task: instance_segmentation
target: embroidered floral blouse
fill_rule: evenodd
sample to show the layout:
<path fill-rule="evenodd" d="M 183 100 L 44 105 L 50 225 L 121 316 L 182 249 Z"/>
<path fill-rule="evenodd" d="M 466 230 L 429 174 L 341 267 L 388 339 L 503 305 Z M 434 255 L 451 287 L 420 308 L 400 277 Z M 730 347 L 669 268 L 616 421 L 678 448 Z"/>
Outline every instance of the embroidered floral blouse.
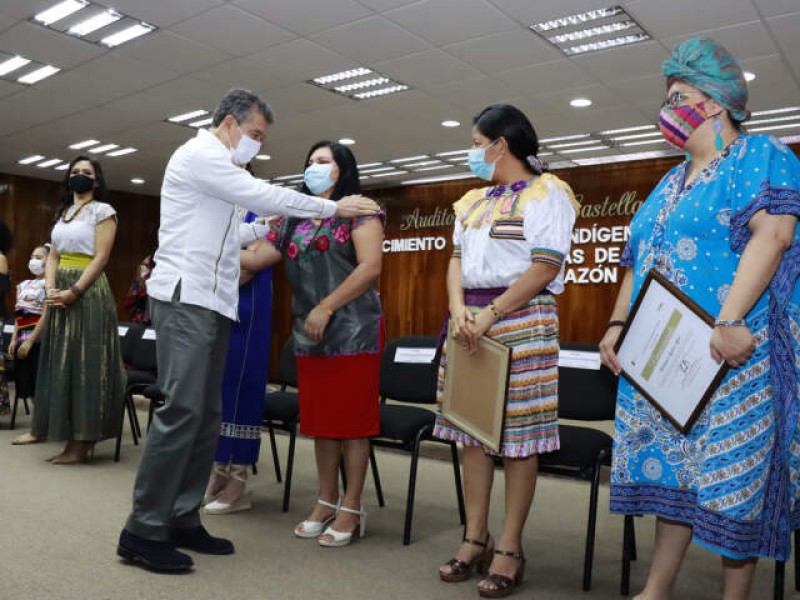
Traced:
<path fill-rule="evenodd" d="M 462 285 L 466 289 L 507 287 L 514 283 L 533 262 L 541 262 L 559 267 L 559 275 L 546 287 L 551 293 L 558 294 L 564 290 L 564 259 L 570 248 L 572 230 L 579 206 L 569 186 L 552 174 L 546 173 L 530 183 L 518 182 L 509 187 L 501 186 L 471 190 L 453 205 L 456 216 L 453 236 L 454 256 L 461 259 Z"/>
<path fill-rule="evenodd" d="M 374 287 L 335 312 L 326 328 L 323 338 L 318 344 L 304 335 L 303 329 L 306 318 L 311 310 L 334 290 L 354 271 L 358 264 L 351 233 L 369 219 L 385 217 L 381 215 L 355 218 L 325 218 L 318 224 L 308 219 L 280 218 L 272 226 L 265 238 L 282 253 L 286 275 L 292 292 L 292 310 L 294 321 L 295 350 L 297 355 L 350 355 L 362 353 L 375 353 L 379 351 L 379 331 L 382 312 L 378 294 Z"/>

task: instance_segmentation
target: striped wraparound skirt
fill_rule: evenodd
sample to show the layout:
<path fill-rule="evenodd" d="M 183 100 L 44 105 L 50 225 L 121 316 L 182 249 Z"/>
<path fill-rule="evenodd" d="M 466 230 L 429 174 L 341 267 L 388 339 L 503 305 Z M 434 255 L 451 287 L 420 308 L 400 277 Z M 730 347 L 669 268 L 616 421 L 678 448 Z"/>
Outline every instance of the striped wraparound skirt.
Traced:
<path fill-rule="evenodd" d="M 510 458 L 522 458 L 536 454 L 551 452 L 559 449 L 558 419 L 558 321 L 555 298 L 549 294 L 540 294 L 524 307 L 507 315 L 492 326 L 488 332 L 487 336 L 512 347 L 512 359 L 501 449 L 498 455 Z M 496 454 L 438 414 L 433 435 L 437 438 L 459 442 L 466 446 L 483 446 L 487 454 Z M 441 402 L 443 394 L 447 353 L 447 348 L 445 343 L 438 374 L 437 398 Z M 476 311 L 478 307 L 469 306 Z"/>
<path fill-rule="evenodd" d="M 40 359 L 36 382 L 36 400 L 32 430 L 33 435 L 53 441 L 75 440 L 80 441 L 96 441 L 116 437 L 120 428 L 124 401 L 125 374 L 120 351 L 115 302 L 105 275 L 101 275 L 76 302 L 66 309 L 48 309 L 41 339 Z M 84 269 L 59 267 L 56 279 L 56 288 L 65 290 L 78 281 Z"/>

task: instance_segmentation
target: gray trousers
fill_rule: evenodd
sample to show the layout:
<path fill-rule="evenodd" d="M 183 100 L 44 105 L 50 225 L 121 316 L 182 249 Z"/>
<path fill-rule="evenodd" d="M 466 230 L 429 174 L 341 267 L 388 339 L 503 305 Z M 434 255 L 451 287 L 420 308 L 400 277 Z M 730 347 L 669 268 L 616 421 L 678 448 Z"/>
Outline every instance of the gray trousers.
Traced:
<path fill-rule="evenodd" d="M 148 539 L 164 541 L 170 538 L 170 529 L 195 527 L 200 525 L 199 510 L 212 466 L 220 430 L 222 384 L 231 320 L 211 310 L 177 301 L 165 302 L 150 298 L 151 310 L 156 336 L 159 388 L 165 394 L 166 404 L 155 412 L 137 474 L 133 494 L 133 509 L 124 526 L 129 532 Z"/>

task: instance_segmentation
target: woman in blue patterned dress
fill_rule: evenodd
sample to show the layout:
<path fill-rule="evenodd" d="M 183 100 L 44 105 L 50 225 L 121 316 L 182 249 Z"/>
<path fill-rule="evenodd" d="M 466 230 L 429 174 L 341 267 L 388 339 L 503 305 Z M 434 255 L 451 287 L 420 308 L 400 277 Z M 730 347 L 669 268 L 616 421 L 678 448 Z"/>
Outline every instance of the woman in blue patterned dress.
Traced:
<path fill-rule="evenodd" d="M 683 436 L 624 379 L 620 378 L 611 487 L 611 511 L 620 513 L 657 515 L 655 548 L 647 584 L 639 599 L 666 599 L 691 541 L 722 555 L 725 598 L 747 598 L 758 557 L 785 560 L 790 552 L 790 532 L 800 525 L 800 436 L 798 432 L 798 375 L 800 348 L 800 233 L 796 226 L 800 208 L 800 162 L 784 144 L 769 136 L 741 134 L 740 124 L 749 117 L 746 83 L 738 63 L 718 43 L 697 37 L 678 46 L 664 65 L 669 99 L 661 110 L 660 125 L 667 140 L 688 154 L 688 159 L 669 171 L 632 220 L 630 240 L 621 263 L 628 267 L 600 352 L 606 365 L 619 374 L 619 365 L 613 350 L 621 330 L 620 326 L 650 269 L 656 269 L 717 319 L 709 351 L 718 362 L 726 361 L 731 368 L 693 428 Z"/>

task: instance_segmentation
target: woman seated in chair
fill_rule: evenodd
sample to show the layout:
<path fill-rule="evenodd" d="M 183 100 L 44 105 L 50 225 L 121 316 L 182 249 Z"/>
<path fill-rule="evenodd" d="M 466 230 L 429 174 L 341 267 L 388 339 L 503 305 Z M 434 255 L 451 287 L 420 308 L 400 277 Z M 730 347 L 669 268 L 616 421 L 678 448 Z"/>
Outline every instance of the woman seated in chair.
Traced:
<path fill-rule="evenodd" d="M 512 347 L 511 372 L 500 454 L 496 454 L 439 415 L 433 436 L 462 443 L 467 524 L 463 542 L 453 559 L 438 569 L 441 579 L 448 582 L 467 581 L 474 567 L 489 572 L 478 584 L 479 595 L 489 597 L 508 596 L 522 579 L 524 564 L 522 532 L 533 498 L 538 467 L 537 454 L 558 450 L 557 402 L 558 322 L 554 295 L 563 292 L 564 258 L 570 249 L 570 237 L 578 205 L 569 186 L 545 171 L 537 155 L 539 146 L 535 130 L 524 114 L 512 105 L 490 105 L 474 119 L 469 165 L 474 175 L 494 185 L 471 191 L 455 204 L 454 251 L 447 271 L 447 288 L 455 341 L 475 353 L 481 336 L 486 335 Z M 502 458 L 505 471 L 505 521 L 496 544 L 488 532 L 488 510 L 496 458 Z M 443 388 L 448 349 L 444 347 L 439 375 L 439 395 Z"/>
<path fill-rule="evenodd" d="M 381 271 L 383 230 L 382 214 L 352 219 L 278 219 L 264 240 L 242 252 L 242 269 L 256 271 L 285 259 L 285 272 L 291 289 L 300 409 L 300 433 L 315 437 L 315 453 L 319 478 L 319 498 L 309 517 L 295 527 L 294 534 L 302 538 L 318 538 L 319 544 L 328 547 L 344 546 L 365 532 L 366 514 L 360 502 L 369 457 L 370 437 L 379 434 L 379 364 L 383 341 L 382 309 L 375 285 Z M 324 141 L 314 144 L 307 157 L 303 192 L 334 200 L 360 192 L 358 171 L 353 153 L 341 144 Z M 343 453 L 347 487 L 343 499 L 339 498 L 338 471 Z"/>

